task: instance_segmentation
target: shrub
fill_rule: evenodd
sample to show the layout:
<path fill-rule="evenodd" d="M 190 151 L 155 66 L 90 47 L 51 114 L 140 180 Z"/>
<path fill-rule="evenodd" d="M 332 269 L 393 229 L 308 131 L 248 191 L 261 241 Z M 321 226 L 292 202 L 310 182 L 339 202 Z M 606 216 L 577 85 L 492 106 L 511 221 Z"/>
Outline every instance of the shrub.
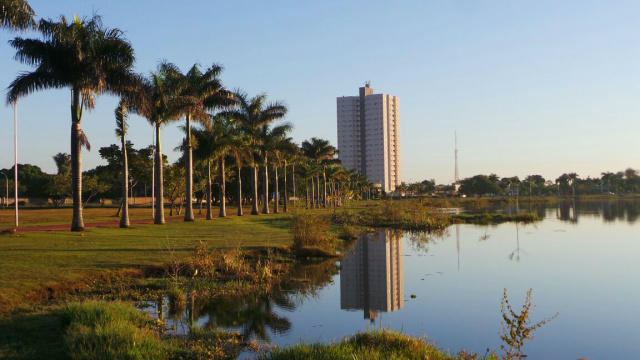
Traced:
<path fill-rule="evenodd" d="M 293 213 L 290 223 L 291 232 L 293 236 L 294 248 L 297 252 L 306 248 L 318 248 L 327 251 L 333 251 L 333 239 L 329 231 L 330 227 L 328 220 L 324 217 L 315 213 L 307 211 Z"/>

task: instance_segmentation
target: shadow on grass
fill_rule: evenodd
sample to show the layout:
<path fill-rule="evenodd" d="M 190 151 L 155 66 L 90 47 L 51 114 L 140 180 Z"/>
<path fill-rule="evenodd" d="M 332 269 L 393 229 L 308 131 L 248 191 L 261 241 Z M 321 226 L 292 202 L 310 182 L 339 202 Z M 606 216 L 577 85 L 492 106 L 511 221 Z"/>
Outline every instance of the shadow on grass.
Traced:
<path fill-rule="evenodd" d="M 290 221 L 289 217 L 278 217 L 276 218 L 262 218 L 255 220 L 255 222 L 271 227 L 279 229 L 283 229 L 287 230 L 290 229 Z"/>
<path fill-rule="evenodd" d="M 19 360 L 46 359 L 68 359 L 68 355 L 65 352 L 65 347 L 62 335 L 60 319 L 57 313 L 46 313 L 48 314 L 16 315 L 0 319 L 0 358 L 4 359 Z"/>

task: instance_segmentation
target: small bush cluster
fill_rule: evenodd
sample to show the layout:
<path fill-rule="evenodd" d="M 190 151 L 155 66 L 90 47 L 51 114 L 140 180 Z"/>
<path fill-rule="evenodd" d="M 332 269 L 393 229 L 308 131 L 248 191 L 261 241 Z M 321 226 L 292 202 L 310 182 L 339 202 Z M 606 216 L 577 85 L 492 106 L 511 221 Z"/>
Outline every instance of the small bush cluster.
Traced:
<path fill-rule="evenodd" d="M 327 218 L 319 214 L 308 211 L 301 211 L 293 214 L 291 218 L 290 225 L 291 232 L 293 236 L 293 248 L 297 253 L 306 252 L 310 249 L 314 249 L 321 250 L 328 253 L 332 253 L 334 249 L 334 245 L 333 238 L 330 232 L 330 224 Z"/>
<path fill-rule="evenodd" d="M 250 258 L 245 251 L 239 248 L 233 248 L 216 251 L 212 250 L 206 242 L 201 242 L 195 249 L 193 257 L 186 267 L 188 271 L 186 275 L 196 278 L 213 279 L 227 278 L 225 279 L 247 280 L 253 282 L 263 283 L 269 280 L 278 273 L 283 265 L 278 263 L 274 259 L 274 253 L 268 250 L 266 256 L 261 255 L 254 259 Z"/>

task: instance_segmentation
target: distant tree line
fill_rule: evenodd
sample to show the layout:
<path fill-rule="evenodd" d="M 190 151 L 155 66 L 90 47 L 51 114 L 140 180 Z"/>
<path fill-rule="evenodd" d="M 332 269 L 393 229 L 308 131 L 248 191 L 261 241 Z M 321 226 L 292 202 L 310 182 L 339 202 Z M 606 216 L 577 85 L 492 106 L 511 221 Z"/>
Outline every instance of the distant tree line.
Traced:
<path fill-rule="evenodd" d="M 623 194 L 638 193 L 640 189 L 640 176 L 637 169 L 628 168 L 625 170 L 614 173 L 610 172 L 602 172 L 600 177 L 593 177 L 581 178 L 575 172 L 564 173 L 555 179 L 546 179 L 540 175 L 528 175 L 522 180 L 518 177 L 500 177 L 495 174 L 485 175 L 478 175 L 460 180 L 458 193 L 470 196 L 495 196 L 499 195 L 540 196 L 550 195 L 565 196 L 571 196 L 605 194 Z"/>

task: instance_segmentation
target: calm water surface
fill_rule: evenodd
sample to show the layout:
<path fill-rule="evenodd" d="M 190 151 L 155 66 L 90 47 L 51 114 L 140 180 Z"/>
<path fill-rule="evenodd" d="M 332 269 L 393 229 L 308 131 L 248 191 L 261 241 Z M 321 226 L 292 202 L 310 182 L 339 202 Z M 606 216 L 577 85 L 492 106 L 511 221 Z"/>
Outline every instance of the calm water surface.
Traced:
<path fill-rule="evenodd" d="M 341 262 L 306 271 L 315 274 L 313 283 L 294 285 L 277 293 L 201 304 L 195 314 L 201 326 L 213 323 L 280 346 L 301 342 L 329 342 L 368 328 L 390 328 L 415 336 L 425 336 L 439 347 L 454 352 L 464 349 L 484 354 L 487 349 L 500 352 L 500 301 L 505 287 L 514 309 L 519 309 L 529 288 L 533 288 L 534 321 L 559 313 L 558 317 L 535 332 L 536 339 L 525 344 L 524 350 L 530 359 L 640 359 L 640 260 L 640 201 L 583 203 L 567 202 L 555 207 L 540 206 L 528 209 L 545 216 L 544 220 L 534 225 L 508 223 L 495 226 L 465 225 L 452 226 L 445 235 L 439 237 L 386 231 L 360 239 Z M 184 317 L 178 324 L 184 326 Z"/>

